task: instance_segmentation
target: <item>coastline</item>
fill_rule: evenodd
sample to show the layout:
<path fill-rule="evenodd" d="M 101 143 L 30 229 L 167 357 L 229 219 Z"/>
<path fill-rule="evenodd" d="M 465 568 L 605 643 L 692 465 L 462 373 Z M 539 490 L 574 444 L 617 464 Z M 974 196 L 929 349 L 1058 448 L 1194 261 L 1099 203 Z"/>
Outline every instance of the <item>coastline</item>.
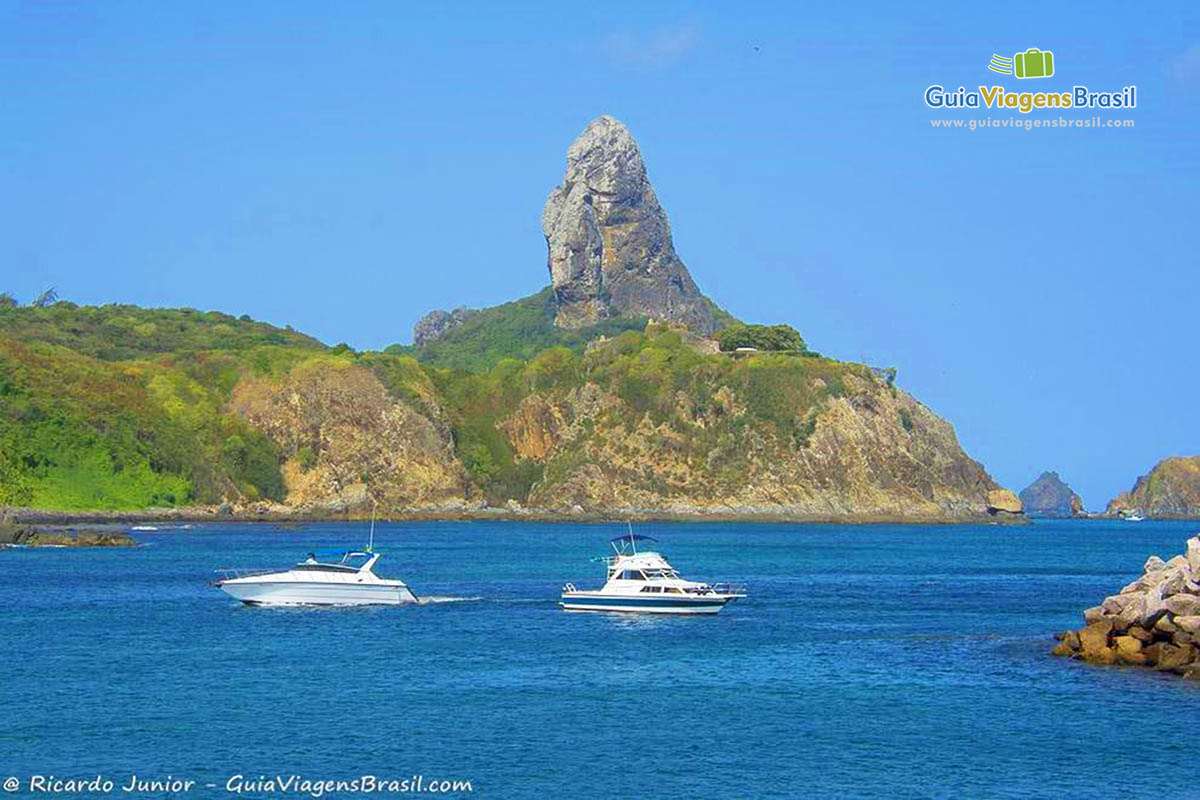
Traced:
<path fill-rule="evenodd" d="M 550 523 L 670 522 L 675 523 L 738 522 L 761 524 L 813 524 L 866 525 L 889 524 L 955 525 L 995 524 L 1019 526 L 1033 524 L 1033 520 L 1021 515 L 955 515 L 823 514 L 719 511 L 691 513 L 665 509 L 614 510 L 604 513 L 589 511 L 566 512 L 546 509 L 479 507 L 425 508 L 380 513 L 376 520 L 383 522 L 475 521 L 479 520 Z M 44 526 L 55 525 L 106 524 L 251 522 L 288 523 L 363 522 L 371 519 L 370 510 L 358 509 L 341 511 L 308 509 L 286 510 L 282 507 L 245 507 L 223 510 L 219 507 L 193 506 L 167 509 L 149 509 L 137 511 L 80 510 L 62 511 L 22 508 L 0 509 L 0 518 L 19 524 Z"/>

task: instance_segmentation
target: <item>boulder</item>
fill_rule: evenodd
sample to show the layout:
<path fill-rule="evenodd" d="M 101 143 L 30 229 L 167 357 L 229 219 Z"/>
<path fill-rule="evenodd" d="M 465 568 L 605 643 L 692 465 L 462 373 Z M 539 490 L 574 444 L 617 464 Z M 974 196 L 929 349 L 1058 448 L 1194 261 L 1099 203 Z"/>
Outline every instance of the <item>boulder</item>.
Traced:
<path fill-rule="evenodd" d="M 1141 622 L 1143 627 L 1151 627 L 1168 612 L 1159 587 L 1154 587 L 1146 592 L 1143 597 L 1144 601 L 1143 605 Z"/>
<path fill-rule="evenodd" d="M 1194 615 L 1186 615 L 1184 616 L 1176 616 L 1173 620 L 1174 625 L 1179 629 L 1194 636 L 1200 636 L 1200 616 Z"/>
<path fill-rule="evenodd" d="M 1148 574 L 1152 572 L 1156 572 L 1165 568 L 1165 563 L 1161 558 L 1156 555 L 1151 555 L 1144 564 L 1144 573 Z"/>
<path fill-rule="evenodd" d="M 1064 641 L 1059 641 L 1051 651 L 1052 655 L 1060 657 L 1075 657 L 1076 651 L 1069 646 L 1064 639 Z"/>
<path fill-rule="evenodd" d="M 1015 493 L 1007 489 L 999 488 L 988 491 L 987 500 L 989 513 L 994 514 L 1001 512 L 1011 514 L 1021 514 L 1023 510 L 1022 503 Z"/>
<path fill-rule="evenodd" d="M 1129 635 L 1134 637 L 1145 643 L 1149 643 L 1153 641 L 1154 637 L 1153 633 L 1140 626 L 1135 626 L 1129 629 Z"/>
<path fill-rule="evenodd" d="M 1140 640 L 1132 636 L 1117 636 L 1114 641 L 1116 648 L 1118 659 L 1124 663 L 1141 665 L 1145 663 L 1145 656 L 1142 654 L 1143 644 Z"/>
<path fill-rule="evenodd" d="M 1103 610 L 1099 605 L 1085 610 L 1084 615 L 1085 624 L 1091 625 L 1090 624 L 1100 621 L 1104 616 Z"/>
<path fill-rule="evenodd" d="M 1161 594 L 1164 598 L 1172 596 L 1186 591 L 1186 585 L 1191 576 L 1190 570 L 1183 568 L 1173 569 L 1169 569 L 1162 572 L 1168 576 L 1159 584 Z"/>
<path fill-rule="evenodd" d="M 1119 615 L 1129 607 L 1135 605 L 1139 605 L 1142 601 L 1142 597 L 1137 594 L 1121 594 L 1105 598 L 1101 605 L 1102 610 L 1108 615 L 1114 616 Z"/>
<path fill-rule="evenodd" d="M 1187 543 L 1186 557 L 1193 574 L 1200 576 L 1200 535 L 1190 538 Z"/>
<path fill-rule="evenodd" d="M 1182 616 L 1200 616 L 1200 597 L 1188 594 L 1178 594 L 1164 599 L 1163 604 L 1167 611 L 1168 611 L 1177 617 Z"/>
<path fill-rule="evenodd" d="M 1111 653 L 1110 642 L 1113 626 L 1109 620 L 1102 620 L 1087 626 L 1079 633 L 1082 653 L 1086 659 L 1100 661 L 1108 658 Z"/>
<path fill-rule="evenodd" d="M 1178 628 L 1170 617 L 1163 615 L 1153 624 L 1153 630 L 1163 634 L 1170 635 L 1176 632 Z"/>
<path fill-rule="evenodd" d="M 1161 671 L 1178 671 L 1182 672 L 1185 667 L 1195 660 L 1196 650 L 1192 645 L 1179 646 L 1163 643 L 1155 664 L 1156 668 Z"/>

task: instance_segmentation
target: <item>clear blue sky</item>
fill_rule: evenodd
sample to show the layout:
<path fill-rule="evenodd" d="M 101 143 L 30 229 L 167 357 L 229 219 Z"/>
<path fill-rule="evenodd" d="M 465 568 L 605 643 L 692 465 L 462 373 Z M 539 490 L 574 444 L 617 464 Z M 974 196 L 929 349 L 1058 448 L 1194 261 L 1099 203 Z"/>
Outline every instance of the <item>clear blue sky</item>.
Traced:
<path fill-rule="evenodd" d="M 1019 490 L 1044 469 L 1058 469 L 1095 509 L 1166 455 L 1199 453 L 1197 149 L 1200 95 L 1200 20 L 1192 4 L 1002 4 L 854 5 L 609 3 L 486 4 L 294 3 L 0 3 L 0 289 L 27 301 L 48 285 L 78 303 L 127 302 L 242 312 L 363 349 L 410 341 L 411 324 L 429 308 L 493 304 L 535 291 L 547 283 L 540 208 L 563 171 L 565 149 L 591 118 L 608 112 L 626 122 L 639 140 L 681 254 L 703 290 L 742 319 L 795 324 L 815 349 L 837 357 L 899 367 L 900 384 L 954 423 L 964 446 L 1004 484 Z M 997 83 L 1011 89 L 1139 86 L 1131 130 L 933 130 L 929 119 L 964 115 L 926 109 L 921 94 L 933 82 L 952 88 Z M 985 70 L 989 58 L 1034 46 L 1055 51 L 1057 76 L 1042 82 L 1002 78 Z"/>

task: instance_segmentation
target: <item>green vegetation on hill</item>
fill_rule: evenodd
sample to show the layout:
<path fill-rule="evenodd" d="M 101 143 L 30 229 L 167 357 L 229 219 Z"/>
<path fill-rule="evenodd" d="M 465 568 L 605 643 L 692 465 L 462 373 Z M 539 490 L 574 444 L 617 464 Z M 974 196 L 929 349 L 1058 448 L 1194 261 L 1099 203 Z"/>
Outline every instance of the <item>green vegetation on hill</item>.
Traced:
<path fill-rule="evenodd" d="M 600 335 L 612 336 L 625 330 L 645 328 L 645 318 L 617 317 L 588 328 L 576 330 L 564 330 L 554 327 L 555 303 L 552 289 L 547 287 L 536 294 L 500 305 L 475 311 L 460 325 L 450 330 L 424 348 L 396 344 L 386 349 L 388 353 L 408 353 L 433 366 L 483 373 L 505 359 L 528 360 L 547 348 L 562 346 L 581 352 L 589 341 Z"/>
<path fill-rule="evenodd" d="M 753 348 L 770 351 L 805 351 L 806 345 L 799 332 L 790 326 L 783 324 L 770 326 L 737 324 L 718 331 L 717 338 L 720 349 L 727 352 L 743 348 Z"/>
<path fill-rule="evenodd" d="M 566 475 L 578 453 L 559 453 L 549 460 L 524 458 L 504 428 L 530 399 L 545 403 L 576 402 L 585 386 L 606 398 L 602 415 L 563 422 L 583 425 L 588 437 L 633 431 L 644 419 L 674 429 L 698 454 L 723 453 L 721 467 L 731 483 L 739 479 L 738 452 L 765 426 L 787 447 L 806 447 L 818 403 L 843 392 L 842 376 L 864 368 L 804 355 L 763 353 L 743 359 L 701 354 L 682 332 L 632 319 L 614 319 L 586 331 L 561 331 L 553 327 L 553 296 L 547 291 L 478 313 L 423 351 L 391 347 L 387 353 L 356 353 L 345 346 L 331 349 L 302 334 L 218 313 L 119 306 L 81 307 L 61 302 L 43 307 L 0 306 L 0 503 L 61 510 L 125 510 L 226 500 L 286 499 L 282 463 L 291 457 L 306 473 L 320 458 L 320 442 L 281 447 L 232 410 L 235 387 L 249 378 L 266 387 L 307 370 L 353 365 L 369 368 L 390 395 L 448 431 L 472 488 L 493 504 L 527 500 L 534 485 Z M 596 347 L 585 346 L 601 334 L 609 339 Z"/>
<path fill-rule="evenodd" d="M 145 309 L 130 305 L 78 306 L 66 301 L 43 307 L 14 307 L 0 305 L 0 336 L 9 335 L 20 337 L 24 341 L 37 341 L 63 346 L 77 352 L 104 360 L 134 359 L 158 354 L 224 350 L 244 350 L 269 345 L 310 349 L 324 349 L 324 345 L 308 336 L 255 321 L 245 316 L 238 318 L 216 311 L 203 312 L 191 309 Z"/>
<path fill-rule="evenodd" d="M 225 410 L 232 388 L 244 373 L 276 373 L 324 347 L 310 337 L 222 314 L 180 310 L 149 310 L 128 306 L 82 307 L 62 302 L 48 307 L 0 307 L 0 502 L 54 509 L 129 509 L 196 502 L 213 503 L 229 495 L 282 499 L 284 489 L 277 456 L 268 439 Z"/>
<path fill-rule="evenodd" d="M 537 293 L 514 301 L 472 312 L 462 323 L 423 348 L 404 345 L 392 345 L 386 352 L 396 354 L 411 354 L 424 363 L 439 367 L 465 370 L 478 373 L 485 372 L 505 359 L 528 361 L 544 350 L 555 347 L 564 347 L 581 354 L 588 343 L 600 336 L 612 337 L 629 330 L 644 330 L 648 320 L 643 317 L 619 316 L 608 319 L 596 325 L 574 330 L 563 330 L 554 326 L 556 307 L 552 288 L 548 286 Z M 720 325 L 739 324 L 736 318 L 713 304 L 714 313 Z"/>

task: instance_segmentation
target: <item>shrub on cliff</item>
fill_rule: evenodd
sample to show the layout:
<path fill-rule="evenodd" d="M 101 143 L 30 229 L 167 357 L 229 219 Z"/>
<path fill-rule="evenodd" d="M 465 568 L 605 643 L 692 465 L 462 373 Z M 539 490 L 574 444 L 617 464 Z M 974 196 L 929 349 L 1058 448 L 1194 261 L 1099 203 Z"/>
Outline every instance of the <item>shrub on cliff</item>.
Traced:
<path fill-rule="evenodd" d="M 721 351 L 727 352 L 746 347 L 771 351 L 805 351 L 806 345 L 798 331 L 786 324 L 769 326 L 759 325 L 739 325 L 723 329 L 716 334 Z"/>

